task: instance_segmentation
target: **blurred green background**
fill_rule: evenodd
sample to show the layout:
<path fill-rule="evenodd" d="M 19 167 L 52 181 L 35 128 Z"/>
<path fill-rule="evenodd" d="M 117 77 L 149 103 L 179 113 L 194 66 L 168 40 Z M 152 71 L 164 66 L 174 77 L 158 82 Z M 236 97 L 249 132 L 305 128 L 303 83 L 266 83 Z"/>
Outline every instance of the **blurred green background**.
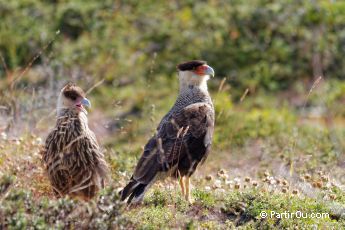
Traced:
<path fill-rule="evenodd" d="M 249 88 L 253 91 L 258 89 L 273 90 L 287 89 L 297 82 L 309 82 L 321 75 L 331 79 L 344 79 L 345 65 L 343 56 L 345 52 L 345 2 L 333 0 L 261 0 L 243 1 L 239 0 L 179 1 L 87 1 L 11 0 L 0 2 L 0 49 L 3 60 L 9 71 L 26 66 L 36 54 L 46 47 L 41 55 L 33 62 L 33 66 L 47 64 L 53 69 L 55 78 L 62 78 L 60 68 L 71 70 L 80 67 L 84 73 L 97 78 L 104 78 L 110 82 L 122 76 L 132 79 L 144 78 L 148 79 L 157 75 L 174 75 L 176 63 L 192 59 L 205 59 L 213 66 L 219 78 L 227 77 L 233 86 L 242 90 Z M 5 78 L 5 70 L 1 67 L 0 77 Z"/>

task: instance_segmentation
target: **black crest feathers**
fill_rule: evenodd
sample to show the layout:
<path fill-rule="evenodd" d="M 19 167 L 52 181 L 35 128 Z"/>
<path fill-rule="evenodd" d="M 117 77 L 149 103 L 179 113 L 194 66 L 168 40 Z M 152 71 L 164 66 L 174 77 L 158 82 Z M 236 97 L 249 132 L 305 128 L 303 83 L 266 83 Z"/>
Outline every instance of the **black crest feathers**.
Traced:
<path fill-rule="evenodd" d="M 195 70 L 198 67 L 202 65 L 208 64 L 205 62 L 207 61 L 197 60 L 192 60 L 194 61 L 190 61 L 182 63 L 177 65 L 177 69 L 181 71 Z"/>

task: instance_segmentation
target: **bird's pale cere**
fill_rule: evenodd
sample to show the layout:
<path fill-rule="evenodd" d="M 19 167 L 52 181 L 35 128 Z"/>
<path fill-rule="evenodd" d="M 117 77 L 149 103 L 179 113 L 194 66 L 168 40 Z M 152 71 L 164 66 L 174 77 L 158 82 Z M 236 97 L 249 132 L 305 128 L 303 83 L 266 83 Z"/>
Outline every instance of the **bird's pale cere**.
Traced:
<path fill-rule="evenodd" d="M 182 193 L 187 201 L 191 201 L 190 196 L 190 178 L 200 163 L 204 162 L 210 152 L 214 128 L 214 109 L 212 101 L 207 89 L 207 80 L 214 75 L 214 70 L 204 61 L 194 60 L 177 65 L 178 74 L 180 85 L 179 93 L 175 103 L 171 109 L 162 119 L 157 128 L 157 133 L 147 143 L 141 157 L 129 182 L 121 192 L 121 200 L 128 198 L 127 203 L 136 202 L 140 202 L 143 198 L 146 191 L 158 178 L 162 178 L 169 176 L 179 179 Z"/>
<path fill-rule="evenodd" d="M 51 183 L 54 193 L 59 197 L 66 195 L 80 197 L 84 199 L 89 199 L 93 197 L 99 189 L 104 186 L 104 182 L 107 177 L 108 172 L 108 168 L 101 150 L 98 144 L 95 136 L 88 126 L 87 114 L 84 106 L 91 107 L 90 101 L 86 99 L 85 94 L 81 88 L 69 82 L 61 91 L 58 98 L 57 108 L 58 114 L 55 128 L 49 134 L 45 143 L 45 147 L 42 151 L 43 160 L 47 175 Z"/>

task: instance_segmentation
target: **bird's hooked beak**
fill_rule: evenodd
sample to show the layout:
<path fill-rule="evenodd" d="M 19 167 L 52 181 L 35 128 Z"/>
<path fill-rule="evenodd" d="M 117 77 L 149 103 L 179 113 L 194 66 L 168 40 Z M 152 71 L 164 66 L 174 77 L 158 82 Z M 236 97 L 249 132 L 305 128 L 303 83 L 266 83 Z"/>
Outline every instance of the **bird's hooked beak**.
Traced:
<path fill-rule="evenodd" d="M 206 75 L 214 77 L 215 73 L 212 67 L 209 66 L 205 64 L 206 65 L 204 65 L 197 67 L 195 71 L 193 72 L 199 76 L 204 76 Z"/>
<path fill-rule="evenodd" d="M 87 107 L 91 108 L 91 103 L 87 98 L 83 98 L 81 101 L 81 103 L 83 106 L 87 106 Z"/>
<path fill-rule="evenodd" d="M 205 75 L 209 75 L 213 77 L 214 77 L 215 73 L 212 67 L 211 67 L 207 65 L 204 67 L 206 67 L 205 71 Z"/>

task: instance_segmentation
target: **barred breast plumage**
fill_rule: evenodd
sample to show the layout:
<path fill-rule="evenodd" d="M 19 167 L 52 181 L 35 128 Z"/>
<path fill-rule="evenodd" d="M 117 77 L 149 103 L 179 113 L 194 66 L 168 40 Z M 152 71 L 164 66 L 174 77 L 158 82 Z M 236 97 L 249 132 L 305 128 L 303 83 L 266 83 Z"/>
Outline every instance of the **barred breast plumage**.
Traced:
<path fill-rule="evenodd" d="M 189 88 L 182 88 L 173 106 L 169 112 L 163 117 L 157 129 L 158 131 L 164 123 L 169 122 L 169 121 L 173 114 L 180 112 L 181 110 L 189 105 L 197 103 L 205 103 L 212 107 L 213 109 L 213 103 L 208 91 L 201 90 L 199 87 L 191 86 L 187 87 Z"/>

